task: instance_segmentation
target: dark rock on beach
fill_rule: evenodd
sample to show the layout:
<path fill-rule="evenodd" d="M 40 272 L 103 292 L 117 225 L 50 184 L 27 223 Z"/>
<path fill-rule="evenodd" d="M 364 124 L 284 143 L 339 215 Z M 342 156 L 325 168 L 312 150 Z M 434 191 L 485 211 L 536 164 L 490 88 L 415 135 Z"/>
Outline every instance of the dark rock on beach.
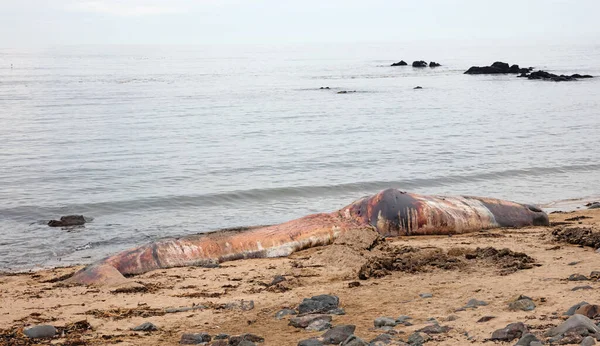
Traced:
<path fill-rule="evenodd" d="M 429 63 L 429 67 L 438 67 L 442 65 L 436 62 L 432 61 Z"/>
<path fill-rule="evenodd" d="M 534 310 L 536 306 L 535 305 L 531 298 L 522 296 L 519 296 L 515 301 L 509 302 L 508 306 L 510 310 L 515 311 L 521 310 L 522 311 L 530 311 Z"/>
<path fill-rule="evenodd" d="M 600 332 L 600 328 L 596 326 L 592 320 L 585 316 L 576 314 L 567 319 L 567 320 L 558 326 L 553 328 L 546 332 L 546 336 L 550 336 L 551 337 L 564 334 L 570 330 L 579 328 L 586 329 L 590 333 L 596 333 Z"/>
<path fill-rule="evenodd" d="M 573 274 L 568 277 L 568 281 L 585 281 L 589 280 L 585 275 L 579 274 Z"/>
<path fill-rule="evenodd" d="M 353 325 L 340 325 L 331 329 L 322 335 L 323 341 L 324 344 L 328 345 L 332 344 L 335 345 L 339 344 L 347 339 L 350 335 L 354 334 L 356 327 Z"/>
<path fill-rule="evenodd" d="M 53 227 L 66 227 L 83 225 L 87 222 L 86 221 L 85 217 L 82 215 L 66 215 L 68 216 L 63 216 L 58 220 L 51 220 L 48 222 L 48 226 Z"/>
<path fill-rule="evenodd" d="M 132 327 L 132 331 L 145 331 L 147 332 L 152 331 L 157 331 L 158 329 L 155 325 L 149 322 L 146 322 L 142 324 L 133 328 Z"/>
<path fill-rule="evenodd" d="M 235 336 L 233 336 L 229 338 L 229 345 L 236 346 L 243 346 L 243 343 L 246 342 L 246 344 L 249 342 L 253 344 L 256 343 L 260 343 L 264 342 L 264 338 L 260 336 L 253 334 L 248 333 L 246 334 Z"/>
<path fill-rule="evenodd" d="M 291 315 L 295 315 L 298 313 L 294 310 L 290 309 L 282 309 L 275 314 L 275 318 L 279 320 L 286 316 Z"/>
<path fill-rule="evenodd" d="M 403 60 L 400 61 L 396 63 L 391 64 L 391 66 L 404 66 L 409 65 Z"/>
<path fill-rule="evenodd" d="M 516 346 L 528 346 L 532 343 L 530 342 L 538 342 L 540 341 L 534 334 L 528 333 L 522 336 L 515 345 Z"/>
<path fill-rule="evenodd" d="M 338 309 L 339 305 L 339 297 L 332 295 L 320 295 L 309 298 L 305 298 L 300 304 L 298 308 L 299 314 L 322 313 L 327 313 L 334 310 Z"/>
<path fill-rule="evenodd" d="M 420 329 L 416 331 L 428 334 L 439 334 L 448 332 L 451 328 L 446 326 L 440 326 L 440 325 L 436 323 L 437 324 L 430 325 Z"/>
<path fill-rule="evenodd" d="M 54 337 L 57 332 L 56 328 L 54 326 L 50 325 L 39 325 L 30 327 L 24 329 L 23 332 L 28 338 L 50 338 Z"/>
<path fill-rule="evenodd" d="M 426 67 L 429 65 L 424 61 L 415 61 L 412 63 L 412 67 L 421 68 Z"/>
<path fill-rule="evenodd" d="M 294 317 L 290 319 L 289 324 L 290 325 L 297 328 L 305 328 L 315 321 L 319 320 L 323 320 L 327 322 L 331 322 L 332 320 L 332 316 L 328 315 L 320 314 L 317 314 L 313 315 L 306 315 L 302 316 Z"/>
<path fill-rule="evenodd" d="M 424 89 L 420 86 L 417 86 L 412 89 Z"/>
<path fill-rule="evenodd" d="M 346 340 L 341 343 L 341 346 L 368 346 L 368 344 L 364 341 L 355 335 L 350 335 Z"/>
<path fill-rule="evenodd" d="M 317 319 L 309 324 L 305 329 L 308 331 L 322 331 L 330 329 L 333 325 L 331 323 L 323 319 Z"/>

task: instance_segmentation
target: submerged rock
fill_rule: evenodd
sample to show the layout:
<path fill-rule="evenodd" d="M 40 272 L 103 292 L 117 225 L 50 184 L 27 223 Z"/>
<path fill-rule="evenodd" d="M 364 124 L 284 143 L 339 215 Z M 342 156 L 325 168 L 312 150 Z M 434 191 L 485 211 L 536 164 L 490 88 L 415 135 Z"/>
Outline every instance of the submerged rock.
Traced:
<path fill-rule="evenodd" d="M 428 66 L 426 62 L 424 61 L 415 61 L 412 63 L 412 67 L 421 68 L 426 67 Z"/>
<path fill-rule="evenodd" d="M 404 66 L 409 65 L 403 60 L 400 61 L 396 63 L 391 64 L 390 66 Z"/>
<path fill-rule="evenodd" d="M 438 67 L 442 65 L 436 62 L 432 61 L 429 63 L 429 67 Z"/>
<path fill-rule="evenodd" d="M 473 66 L 467 70 L 464 74 L 498 74 L 527 73 L 531 71 L 531 68 L 521 68 L 515 64 L 511 66 L 507 63 L 497 61 L 490 66 L 485 66 L 481 67 L 477 66 Z"/>

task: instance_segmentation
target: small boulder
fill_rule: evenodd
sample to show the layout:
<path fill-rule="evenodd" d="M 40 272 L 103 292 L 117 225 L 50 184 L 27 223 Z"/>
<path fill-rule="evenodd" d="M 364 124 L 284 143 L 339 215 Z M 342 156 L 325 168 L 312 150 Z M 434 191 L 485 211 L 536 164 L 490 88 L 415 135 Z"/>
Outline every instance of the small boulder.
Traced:
<path fill-rule="evenodd" d="M 514 323 L 508 324 L 505 328 L 499 329 L 493 332 L 490 339 L 493 341 L 504 341 L 506 342 L 521 338 L 524 334 L 528 333 L 527 327 L 521 322 Z"/>
<path fill-rule="evenodd" d="M 283 319 L 283 317 L 290 315 L 295 315 L 297 314 L 295 310 L 291 309 L 282 309 L 275 314 L 275 318 L 279 320 Z"/>
<path fill-rule="evenodd" d="M 327 322 L 331 322 L 332 321 L 332 317 L 331 315 L 319 314 L 316 314 L 312 315 L 307 315 L 294 317 L 289 319 L 289 325 L 290 325 L 297 328 L 305 328 L 309 325 L 315 321 L 319 320 L 323 320 Z"/>
<path fill-rule="evenodd" d="M 436 62 L 432 61 L 429 63 L 429 67 L 438 67 L 442 65 Z"/>
<path fill-rule="evenodd" d="M 211 341 L 211 337 L 209 334 L 205 333 L 184 333 L 181 338 L 180 343 L 181 344 L 191 345 L 198 344 L 206 343 Z"/>
<path fill-rule="evenodd" d="M 249 342 L 253 344 L 256 343 L 260 343 L 264 342 L 264 338 L 254 334 L 248 333 L 236 336 L 231 336 L 229 339 L 229 345 L 234 346 L 243 346 L 243 342 L 249 343 L 247 342 Z"/>
<path fill-rule="evenodd" d="M 415 61 L 412 63 L 412 67 L 419 68 L 427 67 L 428 66 L 426 62 L 424 61 Z"/>
<path fill-rule="evenodd" d="M 149 322 L 146 322 L 142 324 L 133 328 L 132 327 L 132 331 L 144 331 L 148 332 L 153 331 L 157 331 L 158 329 L 155 325 Z"/>
<path fill-rule="evenodd" d="M 465 308 L 471 308 L 475 309 L 480 306 L 484 306 L 488 305 L 488 303 L 484 301 L 482 301 L 475 299 L 470 299 L 464 307 Z"/>
<path fill-rule="evenodd" d="M 525 298 L 523 299 L 519 299 L 515 301 L 509 303 L 508 306 L 510 310 L 515 311 L 521 310 L 522 311 L 530 311 L 534 310 L 536 306 L 535 305 L 533 301 L 529 298 Z"/>
<path fill-rule="evenodd" d="M 350 335 L 346 340 L 342 342 L 341 346 L 369 346 L 367 343 L 355 335 Z"/>
<path fill-rule="evenodd" d="M 579 274 L 572 274 L 568 277 L 568 281 L 585 281 L 589 280 L 585 275 Z"/>
<path fill-rule="evenodd" d="M 395 327 L 399 322 L 396 320 L 392 318 L 388 317 L 379 317 L 374 320 L 374 324 L 375 328 L 390 327 Z"/>
<path fill-rule="evenodd" d="M 56 328 L 54 326 L 48 325 L 39 325 L 30 327 L 24 329 L 23 332 L 28 338 L 51 338 L 55 336 L 57 332 Z"/>
<path fill-rule="evenodd" d="M 395 67 L 396 66 L 404 66 L 409 65 L 403 60 L 400 61 L 396 63 L 391 64 L 391 66 Z"/>
<path fill-rule="evenodd" d="M 423 334 L 416 332 L 412 334 L 411 334 L 407 340 L 407 343 L 412 346 L 422 346 L 423 344 L 431 339 L 427 334 Z"/>
<path fill-rule="evenodd" d="M 318 319 L 310 323 L 305 329 L 308 331 L 323 331 L 331 328 L 332 327 L 331 323 L 327 321 L 322 319 Z"/>
<path fill-rule="evenodd" d="M 429 334 L 440 334 L 448 332 L 451 328 L 446 326 L 440 326 L 439 324 L 435 323 L 435 324 L 427 326 L 416 331 L 419 332 Z"/>
<path fill-rule="evenodd" d="M 516 346 L 529 346 L 531 342 L 537 341 L 539 342 L 540 341 L 534 334 L 528 333 L 522 336 L 515 345 Z"/>
<path fill-rule="evenodd" d="M 323 343 L 327 345 L 331 344 L 335 345 L 339 344 L 347 339 L 350 335 L 354 334 L 356 327 L 353 325 L 340 325 L 334 327 L 322 335 Z"/>
<path fill-rule="evenodd" d="M 412 89 L 424 89 L 420 86 L 417 86 Z"/>
<path fill-rule="evenodd" d="M 339 297 L 332 295 L 320 295 L 309 298 L 305 298 L 300 304 L 298 308 L 299 314 L 320 313 L 326 313 L 339 307 Z"/>
<path fill-rule="evenodd" d="M 321 341 L 317 339 L 312 338 L 310 339 L 301 340 L 297 345 L 298 346 L 321 346 L 325 345 Z"/>

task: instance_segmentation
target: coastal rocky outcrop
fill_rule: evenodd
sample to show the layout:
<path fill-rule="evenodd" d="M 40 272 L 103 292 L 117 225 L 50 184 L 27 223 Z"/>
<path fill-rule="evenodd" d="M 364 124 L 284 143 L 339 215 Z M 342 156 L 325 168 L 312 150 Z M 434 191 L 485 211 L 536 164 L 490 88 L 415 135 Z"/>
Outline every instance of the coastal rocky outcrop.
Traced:
<path fill-rule="evenodd" d="M 594 78 L 590 75 L 571 74 L 573 75 L 558 75 L 541 70 L 529 73 L 523 73 L 517 77 L 526 77 L 531 80 L 547 80 L 559 82 L 562 81 L 574 81 L 580 79 Z"/>
<path fill-rule="evenodd" d="M 513 64 L 515 65 L 509 65 L 508 63 L 496 61 L 490 66 L 485 66 L 481 67 L 477 66 L 473 66 L 467 70 L 464 74 L 507 74 L 528 73 L 534 69 L 530 67 L 528 68 L 520 68 L 519 65 Z"/>
<path fill-rule="evenodd" d="M 428 65 L 426 62 L 421 60 L 422 61 L 415 61 L 412 63 L 412 67 L 420 68 L 425 67 L 429 66 Z"/>
<path fill-rule="evenodd" d="M 82 215 L 66 215 L 68 216 L 63 216 L 58 220 L 51 220 L 48 222 L 48 226 L 53 227 L 66 227 L 84 225 L 86 222 L 86 218 Z"/>
<path fill-rule="evenodd" d="M 429 67 L 438 67 L 442 65 L 436 62 L 432 61 L 429 63 Z"/>
<path fill-rule="evenodd" d="M 403 60 L 400 61 L 395 63 L 393 63 L 389 66 L 395 67 L 393 66 L 407 66 L 408 64 Z"/>

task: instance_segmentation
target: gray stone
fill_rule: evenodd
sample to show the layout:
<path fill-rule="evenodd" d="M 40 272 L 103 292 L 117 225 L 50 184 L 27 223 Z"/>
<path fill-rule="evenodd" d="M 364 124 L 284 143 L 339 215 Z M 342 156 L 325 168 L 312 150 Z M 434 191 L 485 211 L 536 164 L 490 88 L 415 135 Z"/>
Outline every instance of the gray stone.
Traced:
<path fill-rule="evenodd" d="M 581 346 L 591 346 L 596 344 L 595 340 L 594 338 L 590 336 L 586 336 L 582 341 L 580 345 Z"/>
<path fill-rule="evenodd" d="M 579 274 L 573 274 L 568 277 L 568 281 L 585 281 L 589 280 L 585 275 Z"/>
<path fill-rule="evenodd" d="M 327 311 L 328 314 L 339 315 L 345 315 L 345 311 L 341 308 L 335 308 Z"/>
<path fill-rule="evenodd" d="M 229 338 L 229 344 L 233 346 L 236 346 L 241 345 L 241 341 L 257 342 L 259 343 L 264 342 L 264 338 L 254 334 L 248 333 L 240 335 L 236 336 L 233 336 Z"/>
<path fill-rule="evenodd" d="M 239 301 L 235 301 L 228 303 L 224 304 L 224 308 L 228 310 L 234 310 L 249 311 L 254 309 L 255 305 L 253 300 L 246 301 L 244 300 L 240 300 Z"/>
<path fill-rule="evenodd" d="M 322 319 L 318 319 L 310 323 L 306 328 L 307 331 L 323 331 L 331 328 L 332 327 L 331 323 L 327 321 Z"/>
<path fill-rule="evenodd" d="M 298 346 L 321 346 L 325 345 L 320 341 L 316 339 L 312 338 L 313 339 L 308 339 L 302 340 L 296 345 Z"/>
<path fill-rule="evenodd" d="M 531 346 L 543 346 L 543 343 L 539 341 L 533 341 L 528 345 Z"/>
<path fill-rule="evenodd" d="M 567 320 L 558 326 L 548 331 L 546 335 L 551 337 L 563 334 L 572 329 L 582 327 L 586 328 L 590 333 L 596 333 L 600 332 L 600 328 L 596 326 L 592 320 L 585 316 L 576 314 L 567 319 Z"/>
<path fill-rule="evenodd" d="M 410 316 L 402 315 L 396 319 L 397 324 L 401 324 L 405 326 L 412 326 L 412 323 L 408 320 L 412 319 Z"/>
<path fill-rule="evenodd" d="M 211 337 L 209 334 L 205 333 L 186 333 L 181 336 L 180 344 L 200 344 L 211 341 Z"/>
<path fill-rule="evenodd" d="M 525 334 L 529 332 L 527 328 L 522 322 L 513 323 L 509 324 L 504 328 L 494 331 L 491 337 L 491 341 L 510 341 L 521 338 Z"/>
<path fill-rule="evenodd" d="M 522 311 L 530 311 L 534 310 L 536 306 L 532 300 L 527 298 L 525 299 L 520 299 L 509 303 L 509 309 L 515 311 L 521 310 Z"/>
<path fill-rule="evenodd" d="M 422 293 L 418 295 L 422 298 L 430 298 L 434 296 L 430 293 Z"/>
<path fill-rule="evenodd" d="M 375 328 L 379 328 L 387 326 L 391 327 L 395 327 L 398 323 L 397 320 L 394 319 L 389 317 L 379 317 L 374 320 L 374 324 Z"/>
<path fill-rule="evenodd" d="M 227 339 L 231 336 L 230 335 L 222 333 L 219 334 L 214 337 L 214 340 L 220 340 Z"/>
<path fill-rule="evenodd" d="M 586 290 L 591 290 L 594 288 L 588 285 L 583 285 L 585 286 L 576 286 L 571 289 L 571 291 Z"/>
<path fill-rule="evenodd" d="M 134 331 L 157 331 L 158 329 L 155 325 L 149 322 L 146 322 L 142 324 L 131 329 Z"/>
<path fill-rule="evenodd" d="M 420 329 L 416 331 L 428 334 L 439 334 L 448 332 L 451 328 L 446 326 L 440 326 L 440 325 L 436 323 L 437 324 L 430 325 Z"/>
<path fill-rule="evenodd" d="M 536 341 L 540 341 L 534 334 L 528 333 L 522 336 L 515 345 L 516 346 L 529 346 L 531 342 Z"/>
<path fill-rule="evenodd" d="M 300 304 L 298 308 L 299 314 L 318 313 L 323 313 L 328 312 L 335 309 L 339 307 L 339 297 L 332 295 L 320 295 L 309 298 L 305 298 Z"/>
<path fill-rule="evenodd" d="M 283 319 L 283 317 L 290 315 L 295 315 L 297 314 L 295 310 L 291 309 L 282 309 L 275 314 L 275 318 L 279 320 Z"/>
<path fill-rule="evenodd" d="M 576 304 L 568 309 L 569 310 L 562 315 L 566 315 L 570 316 L 574 315 L 577 310 L 581 307 L 585 305 L 589 305 L 589 303 L 583 301 L 577 304 Z"/>
<path fill-rule="evenodd" d="M 275 275 L 272 281 L 269 285 L 270 286 L 271 286 L 275 285 L 284 281 L 286 281 L 286 278 L 284 276 L 280 275 Z"/>
<path fill-rule="evenodd" d="M 347 339 L 351 335 L 353 334 L 356 328 L 354 325 L 340 325 L 334 327 L 322 335 L 324 345 L 325 344 L 339 344 Z"/>
<path fill-rule="evenodd" d="M 24 334 L 29 338 L 51 338 L 55 336 L 57 332 L 56 328 L 54 326 L 48 325 L 39 325 L 30 327 L 24 329 Z"/>
<path fill-rule="evenodd" d="M 255 343 L 248 340 L 242 340 L 241 342 L 236 345 L 239 346 L 256 346 L 256 344 Z"/>
<path fill-rule="evenodd" d="M 412 334 L 411 334 L 408 339 L 407 341 L 409 345 L 415 346 L 419 346 L 424 345 L 422 344 L 426 342 L 431 339 L 430 338 L 427 334 L 423 334 L 416 332 Z"/>
<path fill-rule="evenodd" d="M 368 344 L 366 342 L 354 335 L 350 335 L 346 340 L 342 342 L 341 346 L 368 346 Z"/>
<path fill-rule="evenodd" d="M 294 317 L 290 318 L 289 322 L 289 326 L 290 325 L 297 328 L 304 328 L 308 327 L 308 325 L 317 320 L 324 320 L 327 322 L 331 322 L 332 320 L 332 316 L 328 315 L 320 314 L 315 314 L 313 315 L 307 315 Z"/>

